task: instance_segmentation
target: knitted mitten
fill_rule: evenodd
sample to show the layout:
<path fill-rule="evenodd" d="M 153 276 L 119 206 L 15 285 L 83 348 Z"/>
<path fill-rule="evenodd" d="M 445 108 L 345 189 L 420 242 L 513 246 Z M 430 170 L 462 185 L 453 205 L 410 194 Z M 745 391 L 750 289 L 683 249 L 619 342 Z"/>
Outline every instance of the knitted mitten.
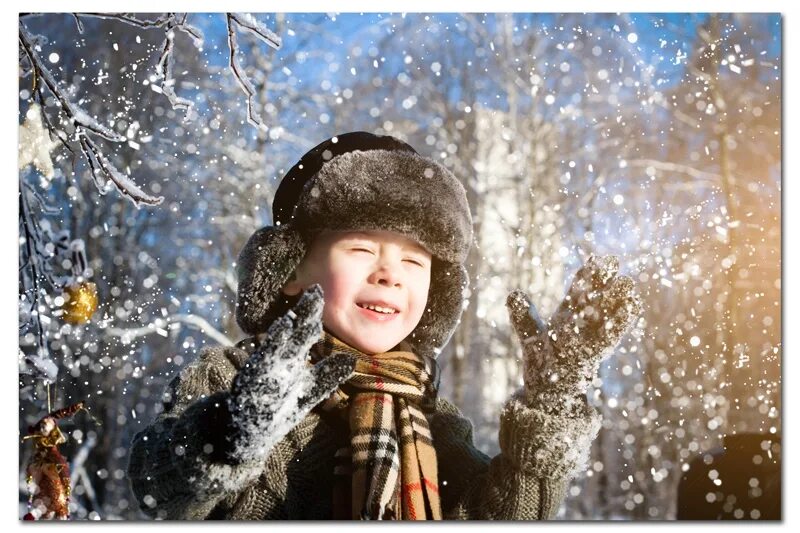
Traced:
<path fill-rule="evenodd" d="M 569 411 L 578 402 L 584 403 L 587 388 L 596 375 L 601 362 L 608 357 L 625 332 L 641 312 L 641 303 L 633 290 L 634 284 L 631 278 L 617 275 L 619 264 L 615 256 L 598 257 L 591 256 L 577 273 L 566 297 L 545 325 L 539 317 L 535 307 L 523 291 L 515 290 L 509 294 L 506 303 L 513 327 L 522 344 L 524 355 L 524 392 L 528 405 L 535 405 L 551 411 Z"/>
<path fill-rule="evenodd" d="M 238 463 L 264 458 L 275 445 L 310 412 L 312 408 L 327 397 L 353 374 L 356 359 L 349 356 L 327 358 L 312 366 L 307 361 L 309 350 L 320 338 L 322 330 L 323 291 L 316 283 L 305 292 L 294 308 L 278 319 L 268 329 L 265 341 L 256 349 L 234 379 L 228 403 L 233 429 L 230 458 Z"/>

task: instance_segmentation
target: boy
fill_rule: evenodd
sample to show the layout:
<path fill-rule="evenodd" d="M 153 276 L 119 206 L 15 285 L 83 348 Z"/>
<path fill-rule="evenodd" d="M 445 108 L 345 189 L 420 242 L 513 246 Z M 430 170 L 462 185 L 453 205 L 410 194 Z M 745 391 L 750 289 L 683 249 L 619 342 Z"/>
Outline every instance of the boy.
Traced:
<path fill-rule="evenodd" d="M 500 416 L 500 455 L 490 458 L 473 447 L 470 424 L 451 403 L 437 397 L 438 369 L 435 359 L 458 323 L 468 282 L 464 264 L 472 239 L 471 219 L 463 187 L 449 171 L 393 137 L 354 132 L 328 139 L 307 153 L 283 178 L 272 205 L 275 225 L 256 231 L 240 254 L 237 322 L 251 337 L 232 347 L 209 347 L 173 381 L 158 420 L 133 438 L 128 472 L 134 493 L 148 516 L 171 519 L 546 519 L 555 516 L 570 479 L 584 467 L 601 418 L 585 401 L 585 392 L 601 361 L 640 311 L 630 278 L 618 277 L 615 258 L 591 259 L 580 269 L 564 301 L 545 326 L 522 291 L 511 292 L 506 305 L 523 347 L 525 388 L 510 399 Z"/>

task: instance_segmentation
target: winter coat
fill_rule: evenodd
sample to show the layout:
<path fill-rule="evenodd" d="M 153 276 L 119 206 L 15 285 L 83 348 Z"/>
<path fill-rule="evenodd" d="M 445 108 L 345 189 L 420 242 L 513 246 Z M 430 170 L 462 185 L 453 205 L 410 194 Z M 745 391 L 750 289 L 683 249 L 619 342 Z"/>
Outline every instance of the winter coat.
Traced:
<path fill-rule="evenodd" d="M 332 507 L 333 459 L 343 434 L 331 416 L 315 409 L 262 460 L 247 464 L 231 464 L 214 451 L 213 442 L 220 437 L 219 415 L 238 369 L 242 367 L 255 345 L 250 337 L 231 347 L 216 346 L 203 349 L 198 359 L 184 368 L 165 393 L 162 414 L 132 440 L 128 469 L 130 484 L 143 512 L 154 519 L 251 519 L 256 520 L 329 519 Z M 583 404 L 572 414 L 560 414 L 550 409 L 524 405 L 512 396 L 501 413 L 499 435 L 500 453 L 492 459 L 474 447 L 471 422 L 451 403 L 439 397 L 428 419 L 437 456 L 442 513 L 445 519 L 520 520 L 551 519 L 556 515 L 571 479 L 586 466 L 591 443 L 600 428 L 600 416 L 593 407 Z"/>

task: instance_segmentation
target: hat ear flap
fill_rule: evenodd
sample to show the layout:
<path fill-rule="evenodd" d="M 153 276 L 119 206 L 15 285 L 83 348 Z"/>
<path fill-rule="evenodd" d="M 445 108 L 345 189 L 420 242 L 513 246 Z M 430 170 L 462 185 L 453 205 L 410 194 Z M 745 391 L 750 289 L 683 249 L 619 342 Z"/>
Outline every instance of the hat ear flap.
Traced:
<path fill-rule="evenodd" d="M 469 276 L 463 265 L 441 261 L 434 256 L 431 271 L 430 290 L 425 310 L 419 323 L 406 340 L 410 343 L 416 353 L 436 358 L 453 334 L 462 314 L 463 292 L 469 285 Z"/>
<path fill-rule="evenodd" d="M 279 226 L 266 226 L 258 230 L 250 237 L 239 255 L 237 263 L 238 290 L 236 308 L 236 321 L 245 333 L 253 335 L 265 332 L 273 321 L 287 311 L 297 301 L 298 297 L 284 295 L 281 289 L 290 278 L 306 253 L 307 247 L 300 233 L 290 224 Z"/>

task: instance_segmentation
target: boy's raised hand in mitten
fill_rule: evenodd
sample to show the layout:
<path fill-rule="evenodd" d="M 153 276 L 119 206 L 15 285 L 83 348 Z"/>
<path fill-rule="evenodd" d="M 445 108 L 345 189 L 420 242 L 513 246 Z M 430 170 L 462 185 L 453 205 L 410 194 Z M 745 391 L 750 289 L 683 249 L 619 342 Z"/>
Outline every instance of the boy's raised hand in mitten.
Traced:
<path fill-rule="evenodd" d="M 256 349 L 234 379 L 228 405 L 234 430 L 230 457 L 238 462 L 252 461 L 263 457 L 320 402 L 351 376 L 355 367 L 355 358 L 344 356 L 326 358 L 312 366 L 308 364 L 309 349 L 320 339 L 322 331 L 323 292 L 317 283 L 306 291 L 294 308 L 278 319 L 268 329 L 265 341 Z"/>
<path fill-rule="evenodd" d="M 634 284 L 631 278 L 617 275 L 619 264 L 615 256 L 596 257 L 592 255 L 577 273 L 565 298 L 546 324 L 540 319 L 535 307 L 523 291 L 515 290 L 508 295 L 507 305 L 512 325 L 523 347 L 525 392 L 529 403 L 557 408 L 567 408 L 585 392 L 597 373 L 600 363 L 606 358 L 641 312 L 641 304 L 634 292 Z"/>

